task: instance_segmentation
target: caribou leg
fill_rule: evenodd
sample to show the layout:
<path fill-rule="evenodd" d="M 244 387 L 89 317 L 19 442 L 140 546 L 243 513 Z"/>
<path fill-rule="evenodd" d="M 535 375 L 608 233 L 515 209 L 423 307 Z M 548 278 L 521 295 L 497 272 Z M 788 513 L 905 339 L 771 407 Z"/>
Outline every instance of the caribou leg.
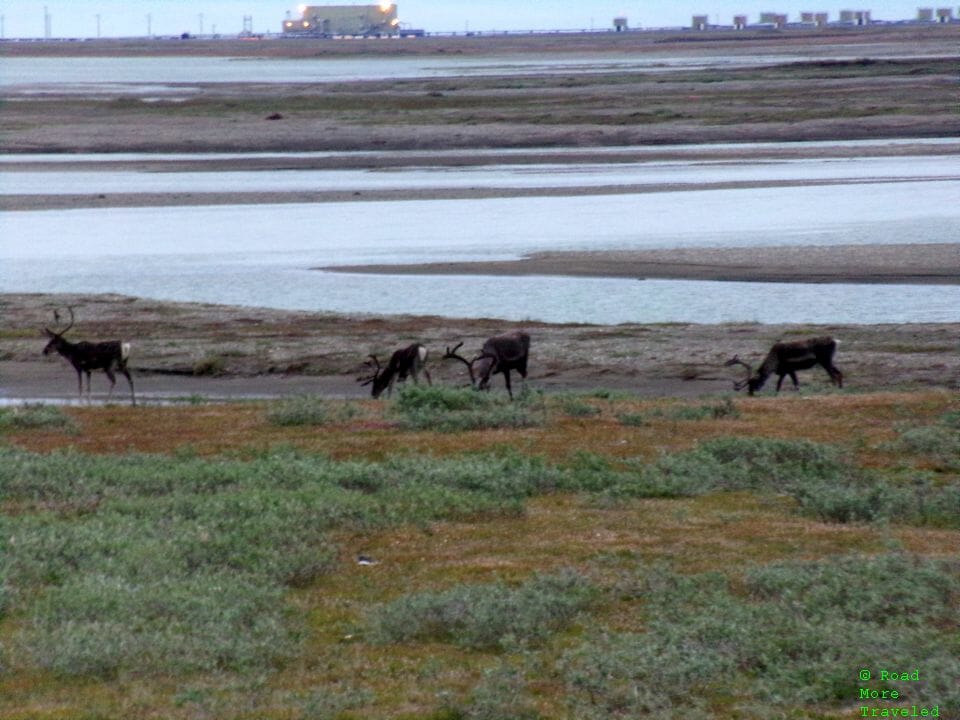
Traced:
<path fill-rule="evenodd" d="M 114 373 L 109 366 L 104 369 L 107 376 L 110 382 L 110 387 L 107 400 L 109 401 L 112 397 L 115 387 L 116 381 L 116 377 Z"/>
<path fill-rule="evenodd" d="M 511 401 L 513 401 L 513 398 L 510 377 L 510 373 L 509 369 L 504 369 L 503 373 L 505 380 L 506 387 Z"/>
<path fill-rule="evenodd" d="M 830 377 L 832 382 L 840 388 L 842 388 L 842 384 L 843 376 L 840 370 L 835 366 L 831 364 L 824 365 L 824 366 Z"/>
<path fill-rule="evenodd" d="M 132 405 L 136 405 L 134 386 L 131 376 L 128 370 L 125 367 L 119 370 L 126 378 L 130 387 L 131 395 L 131 401 Z"/>

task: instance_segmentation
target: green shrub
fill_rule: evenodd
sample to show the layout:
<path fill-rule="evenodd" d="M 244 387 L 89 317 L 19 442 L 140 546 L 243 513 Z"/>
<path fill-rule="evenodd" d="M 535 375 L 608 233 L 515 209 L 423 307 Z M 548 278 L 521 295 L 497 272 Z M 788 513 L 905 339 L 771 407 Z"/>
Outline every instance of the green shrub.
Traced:
<path fill-rule="evenodd" d="M 922 460 L 933 463 L 938 470 L 952 472 L 960 470 L 960 411 L 949 411 L 941 416 L 935 424 L 930 425 L 899 428 L 900 435 L 895 441 L 886 444 L 885 448 L 901 455 L 919 456 Z"/>
<path fill-rule="evenodd" d="M 636 427 L 641 427 L 649 425 L 649 415 L 646 413 L 624 413 L 616 415 L 618 420 L 622 425 Z"/>
<path fill-rule="evenodd" d="M 823 482 L 794 485 L 790 493 L 797 501 L 802 512 L 821 520 L 841 523 L 883 521 L 889 520 L 902 509 L 903 494 L 893 488 L 886 482 L 879 481 L 875 483 Z"/>
<path fill-rule="evenodd" d="M 867 474 L 860 477 L 852 476 L 835 483 L 821 482 L 793 485 L 789 491 L 796 500 L 802 512 L 822 520 L 833 522 L 866 522 L 881 521 L 947 528 L 960 528 L 960 482 L 936 483 L 928 475 L 919 475 L 896 484 L 881 477 Z"/>
<path fill-rule="evenodd" d="M 960 410 L 953 410 L 943 414 L 939 420 L 939 424 L 945 427 L 960 430 Z"/>
<path fill-rule="evenodd" d="M 504 664 L 485 671 L 482 679 L 473 690 L 465 706 L 457 715 L 465 720 L 536 720 L 541 717 L 531 703 L 526 683 L 523 676 L 519 671 Z"/>
<path fill-rule="evenodd" d="M 549 575 L 539 575 L 518 587 L 510 587 L 502 583 L 457 586 L 443 592 L 423 592 L 400 598 L 377 610 L 371 621 L 373 639 L 381 642 L 440 641 L 474 649 L 499 650 L 541 642 L 551 633 L 568 625 L 595 597 L 595 588 L 582 576 L 571 570 Z"/>
<path fill-rule="evenodd" d="M 829 480 L 833 482 L 847 477 L 853 470 L 836 449 L 806 441 L 788 441 L 759 438 L 721 438 L 704 442 L 692 450 L 663 456 L 651 465 L 639 466 L 635 464 L 633 471 L 624 473 L 619 483 L 610 490 L 612 495 L 643 497 L 670 497 L 691 496 L 724 490 L 764 490 L 781 492 L 795 485 Z"/>
<path fill-rule="evenodd" d="M 566 415 L 572 417 L 593 417 L 602 413 L 601 409 L 585 401 L 579 397 L 574 395 L 560 395 L 555 400 L 561 411 Z"/>
<path fill-rule="evenodd" d="M 858 698 L 858 668 L 920 668 L 924 682 L 909 684 L 910 703 L 951 706 L 960 699 L 960 688 L 950 682 L 959 666 L 960 638 L 954 633 L 945 637 L 942 628 L 954 624 L 960 598 L 960 564 L 896 555 L 873 557 L 846 557 L 810 562 L 792 562 L 751 569 L 737 586 L 716 573 L 684 577 L 665 569 L 644 569 L 631 593 L 644 600 L 645 633 L 606 633 L 590 639 L 563 655 L 561 670 L 574 716 L 587 718 L 644 716 L 649 713 L 678 718 L 710 717 L 709 698 L 722 697 L 744 711 L 737 716 L 755 717 L 745 709 L 754 706 L 764 708 L 756 717 L 773 717 L 798 705 L 827 704 L 844 709 Z"/>
<path fill-rule="evenodd" d="M 349 717 L 345 712 L 369 703 L 375 698 L 372 692 L 351 688 L 321 687 L 314 690 L 295 703 L 300 706 L 301 712 L 298 720 L 335 720 L 342 718 Z"/>
<path fill-rule="evenodd" d="M 595 492 L 603 492 L 617 486 L 622 480 L 624 474 L 622 470 L 616 468 L 609 459 L 601 455 L 581 450 L 576 452 L 568 463 L 563 466 L 564 476 L 562 483 L 563 490 Z"/>
<path fill-rule="evenodd" d="M 721 402 L 694 406 L 682 405 L 675 405 L 665 409 L 655 409 L 640 413 L 626 413 L 617 416 L 621 424 L 632 426 L 645 426 L 653 419 L 662 419 L 674 421 L 696 421 L 739 417 L 740 413 L 731 399 L 727 398 Z"/>
<path fill-rule="evenodd" d="M 330 407 L 328 401 L 318 397 L 310 396 L 299 397 L 272 402 L 266 412 L 266 418 L 269 423 L 279 426 L 317 426 L 327 424 L 330 420 Z"/>
<path fill-rule="evenodd" d="M 324 457 L 286 452 L 269 453 L 246 461 L 178 456 L 89 456 L 67 451 L 42 455 L 8 448 L 0 449 L 0 495 L 23 511 L 6 522 L 1 603 L 20 602 L 27 621 L 20 641 L 39 665 L 59 673 L 104 676 L 187 670 L 251 670 L 267 668 L 289 655 L 298 635 L 281 602 L 285 588 L 305 585 L 333 569 L 339 553 L 327 536 L 334 529 L 365 530 L 395 524 L 521 512 L 526 497 L 558 487 L 563 473 L 539 459 L 508 451 L 442 459 L 410 455 L 379 462 L 336 462 Z M 195 625 L 197 642 L 184 639 Z M 254 623 L 249 608 L 263 615 Z M 162 605 L 152 599 L 160 594 L 167 598 Z"/>
<path fill-rule="evenodd" d="M 486 392 L 437 386 L 431 387 L 414 385 L 401 389 L 390 410 L 399 417 L 400 427 L 409 430 L 430 430 L 440 432 L 455 432 L 486 429 L 536 427 L 545 423 L 545 409 L 542 398 L 531 393 L 519 394 L 515 402 Z"/>
<path fill-rule="evenodd" d="M 235 574 L 202 574 L 180 579 L 170 577 L 137 584 L 118 577 L 93 574 L 76 577 L 49 591 L 36 605 L 24 644 L 39 665 L 57 674 L 111 677 L 124 670 L 140 673 L 215 671 L 270 667 L 292 655 L 297 647 L 280 589 Z"/>
<path fill-rule="evenodd" d="M 60 408 L 39 403 L 27 403 L 19 406 L 0 408 L 0 430 L 8 429 L 15 430 L 46 428 L 63 429 L 69 431 L 77 431 L 77 423 Z"/>

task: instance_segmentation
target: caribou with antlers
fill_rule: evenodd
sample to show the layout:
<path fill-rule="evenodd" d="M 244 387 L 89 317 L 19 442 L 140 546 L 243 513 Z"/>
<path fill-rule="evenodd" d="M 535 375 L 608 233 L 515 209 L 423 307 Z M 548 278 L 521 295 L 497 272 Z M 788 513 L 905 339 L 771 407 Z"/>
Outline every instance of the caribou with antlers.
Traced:
<path fill-rule="evenodd" d="M 89 401 L 91 376 L 93 370 L 103 370 L 111 383 L 108 398 L 112 396 L 116 383 L 115 370 L 124 375 L 129 383 L 132 404 L 136 405 L 133 382 L 127 367 L 131 344 L 117 340 L 92 343 L 84 341 L 72 343 L 62 336 L 73 327 L 75 318 L 72 306 L 68 308 L 70 315 L 70 321 L 66 328 L 57 332 L 44 327 L 43 332 L 49 341 L 42 351 L 44 356 L 55 352 L 68 360 L 77 372 L 79 398 L 83 398 L 83 387 L 82 376 L 85 372 L 87 379 L 87 396 Z M 59 312 L 55 310 L 54 315 L 55 322 L 60 323 Z"/>
<path fill-rule="evenodd" d="M 818 365 L 824 368 L 835 385 L 842 388 L 843 374 L 832 362 L 838 343 L 834 338 L 827 336 L 792 341 L 778 342 L 774 344 L 755 374 L 750 365 L 735 356 L 726 362 L 725 366 L 741 365 L 746 368 L 747 376 L 745 380 L 734 383 L 734 389 L 738 391 L 747 386 L 750 395 L 761 388 L 769 377 L 774 374 L 778 375 L 776 390 L 780 391 L 784 377 L 789 375 L 793 382 L 795 390 L 800 388 L 795 371 L 808 369 Z"/>
<path fill-rule="evenodd" d="M 391 356 L 386 368 L 382 368 L 376 356 L 371 354 L 365 364 L 374 369 L 373 374 L 367 377 L 363 377 L 356 379 L 364 386 L 370 384 L 372 388 L 372 396 L 377 399 L 386 388 L 389 397 L 396 381 L 405 381 L 409 375 L 415 384 L 419 384 L 418 374 L 422 371 L 427 379 L 427 383 L 432 385 L 431 377 L 425 366 L 428 355 L 427 348 L 419 343 L 415 343 L 403 348 L 396 350 Z"/>
<path fill-rule="evenodd" d="M 512 331 L 491 337 L 483 345 L 480 354 L 469 361 L 456 352 L 464 344 L 461 342 L 452 348 L 447 347 L 444 359 L 456 359 L 467 366 L 472 386 L 481 390 L 488 390 L 491 376 L 498 373 L 503 374 L 510 399 L 513 399 L 510 377 L 510 370 L 515 370 L 526 380 L 530 341 L 530 335 L 521 331 Z"/>

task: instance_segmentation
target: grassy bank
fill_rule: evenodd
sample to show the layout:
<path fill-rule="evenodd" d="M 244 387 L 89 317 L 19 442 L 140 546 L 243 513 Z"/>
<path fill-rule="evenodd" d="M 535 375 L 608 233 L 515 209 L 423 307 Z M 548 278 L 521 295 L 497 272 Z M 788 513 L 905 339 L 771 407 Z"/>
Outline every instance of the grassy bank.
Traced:
<path fill-rule="evenodd" d="M 0 414 L 0 495 L 4 512 L 4 560 L 0 574 L 0 717 L 434 718 L 737 717 L 854 717 L 861 689 L 902 691 L 906 704 L 940 706 L 942 717 L 959 708 L 956 611 L 960 608 L 960 405 L 954 393 L 929 392 L 694 401 L 647 400 L 605 391 L 574 395 L 528 393 L 516 402 L 457 390 L 410 388 L 387 402 L 317 400 L 153 408 L 25 408 Z M 919 681 L 857 680 L 861 669 L 920 670 Z M 138 424 L 154 428 L 148 439 L 137 433 Z"/>

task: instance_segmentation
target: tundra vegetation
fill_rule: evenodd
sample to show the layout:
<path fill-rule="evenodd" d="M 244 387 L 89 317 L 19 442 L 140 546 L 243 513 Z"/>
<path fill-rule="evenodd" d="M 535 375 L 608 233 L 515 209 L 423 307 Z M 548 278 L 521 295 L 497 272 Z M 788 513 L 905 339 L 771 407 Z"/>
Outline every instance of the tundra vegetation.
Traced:
<path fill-rule="evenodd" d="M 444 387 L 409 386 L 385 401 L 311 399 L 173 406 L 4 409 L 0 423 L 0 498 L 4 513 L 0 598 L 0 717 L 452 718 L 829 717 L 858 704 L 860 689 L 900 691 L 908 704 L 959 708 L 960 606 L 960 400 L 945 391 L 811 395 L 683 401 L 642 399 L 615 392 L 505 395 Z M 861 667 L 920 673 L 918 681 L 858 681 Z"/>

